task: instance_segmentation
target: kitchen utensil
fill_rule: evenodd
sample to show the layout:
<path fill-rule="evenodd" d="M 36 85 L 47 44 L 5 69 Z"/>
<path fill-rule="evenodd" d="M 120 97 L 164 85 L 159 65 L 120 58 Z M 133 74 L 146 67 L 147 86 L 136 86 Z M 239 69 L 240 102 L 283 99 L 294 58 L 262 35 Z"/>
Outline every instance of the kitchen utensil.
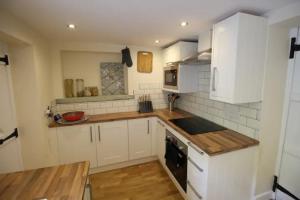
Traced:
<path fill-rule="evenodd" d="M 83 97 L 84 95 L 84 80 L 82 79 L 76 79 L 76 85 L 77 97 Z"/>
<path fill-rule="evenodd" d="M 74 92 L 73 79 L 65 79 L 64 81 L 65 97 L 68 98 L 76 96 L 74 94 Z"/>
<path fill-rule="evenodd" d="M 88 116 L 83 116 L 80 120 L 74 121 L 67 121 L 62 118 L 56 121 L 57 123 L 65 125 L 70 125 L 82 123 L 88 120 L 89 119 Z"/>
<path fill-rule="evenodd" d="M 139 51 L 137 54 L 137 71 L 141 73 L 151 73 L 152 71 L 153 55 L 153 53 L 151 52 L 143 51 Z"/>
<path fill-rule="evenodd" d="M 146 94 L 148 95 L 143 95 L 139 97 L 139 112 L 143 113 L 152 112 L 153 112 L 153 108 L 151 99 L 150 94 Z"/>
<path fill-rule="evenodd" d="M 72 122 L 77 121 L 83 118 L 84 114 L 84 112 L 80 111 L 76 111 L 74 112 L 69 112 L 62 114 L 62 118 L 66 121 Z"/>

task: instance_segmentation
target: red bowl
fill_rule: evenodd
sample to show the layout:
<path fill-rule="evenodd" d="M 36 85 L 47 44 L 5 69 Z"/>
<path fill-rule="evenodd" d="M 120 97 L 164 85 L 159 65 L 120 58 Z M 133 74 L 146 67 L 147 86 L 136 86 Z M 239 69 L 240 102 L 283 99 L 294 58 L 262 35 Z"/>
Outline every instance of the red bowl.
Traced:
<path fill-rule="evenodd" d="M 83 115 L 84 117 L 84 112 L 80 111 L 77 111 L 73 112 L 69 112 L 62 114 L 63 119 L 66 121 L 77 121 L 81 119 L 82 119 Z"/>

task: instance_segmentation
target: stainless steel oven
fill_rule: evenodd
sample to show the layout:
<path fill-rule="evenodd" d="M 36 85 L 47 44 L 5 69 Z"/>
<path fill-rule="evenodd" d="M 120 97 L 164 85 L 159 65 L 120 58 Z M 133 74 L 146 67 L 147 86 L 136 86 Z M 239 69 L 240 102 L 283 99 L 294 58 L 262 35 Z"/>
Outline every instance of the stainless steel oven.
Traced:
<path fill-rule="evenodd" d="M 170 132 L 170 131 L 166 130 L 166 151 L 165 155 L 166 165 L 177 181 L 184 191 L 186 191 L 187 183 L 187 153 L 188 149 L 187 145 L 186 145 Z"/>
<path fill-rule="evenodd" d="M 169 89 L 177 90 L 178 88 L 178 64 L 172 64 L 165 67 L 164 68 L 164 88 Z"/>

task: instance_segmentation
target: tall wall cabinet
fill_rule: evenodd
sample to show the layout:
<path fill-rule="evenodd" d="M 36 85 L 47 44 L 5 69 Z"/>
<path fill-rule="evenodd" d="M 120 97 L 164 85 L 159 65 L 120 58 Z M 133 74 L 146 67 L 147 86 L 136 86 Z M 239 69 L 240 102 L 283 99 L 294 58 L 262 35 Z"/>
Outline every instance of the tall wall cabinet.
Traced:
<path fill-rule="evenodd" d="M 211 71 L 210 98 L 211 99 L 234 104 L 241 103 L 256 102 L 262 100 L 262 85 L 264 70 L 265 52 L 266 46 L 267 22 L 265 18 L 257 16 L 242 13 L 238 13 L 218 23 L 213 26 L 212 52 Z"/>

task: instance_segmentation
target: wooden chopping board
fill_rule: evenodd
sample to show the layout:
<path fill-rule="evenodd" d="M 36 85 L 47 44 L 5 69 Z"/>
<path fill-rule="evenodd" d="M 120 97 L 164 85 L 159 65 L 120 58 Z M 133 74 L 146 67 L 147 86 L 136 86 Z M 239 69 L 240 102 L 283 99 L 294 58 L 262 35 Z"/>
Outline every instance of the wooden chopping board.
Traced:
<path fill-rule="evenodd" d="M 153 58 L 153 53 L 151 52 L 143 51 L 139 51 L 137 56 L 137 71 L 141 73 L 150 73 L 152 72 Z"/>

